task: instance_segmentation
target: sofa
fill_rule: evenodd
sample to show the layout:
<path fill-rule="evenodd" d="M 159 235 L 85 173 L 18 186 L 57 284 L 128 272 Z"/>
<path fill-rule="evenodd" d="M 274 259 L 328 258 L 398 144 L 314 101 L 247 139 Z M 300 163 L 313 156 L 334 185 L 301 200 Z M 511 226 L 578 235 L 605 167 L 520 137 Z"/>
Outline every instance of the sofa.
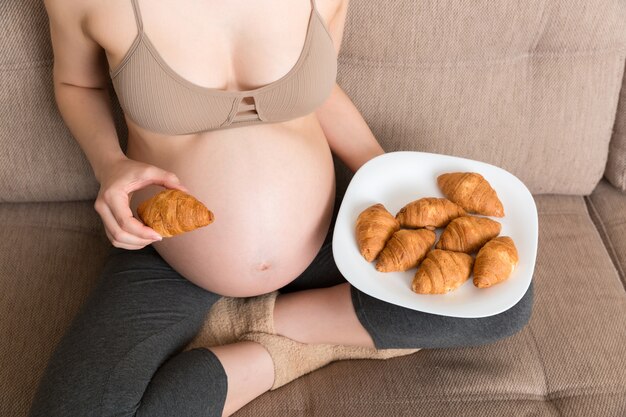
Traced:
<path fill-rule="evenodd" d="M 336 81 L 347 92 L 386 151 L 411 150 L 454 155 L 483 161 L 506 169 L 523 181 L 535 198 L 539 219 L 538 249 L 534 277 L 534 306 L 530 322 L 515 335 L 486 345 L 444 349 L 424 349 L 413 355 L 383 361 L 357 360 L 333 362 L 274 391 L 266 392 L 236 412 L 234 416 L 535 416 L 626 417 L 626 77 L 626 3 L 622 0 L 478 0 L 459 2 L 436 0 L 352 0 L 349 6 Z M 0 10 L 0 166 L 0 416 L 25 417 L 48 358 L 97 281 L 110 245 L 93 205 L 99 189 L 89 163 L 62 120 L 55 103 L 52 85 L 53 60 L 46 12 L 40 0 L 4 0 Z M 121 148 L 125 150 L 127 130 L 112 85 L 108 85 Z M 344 194 L 352 173 L 334 156 L 338 195 Z"/>

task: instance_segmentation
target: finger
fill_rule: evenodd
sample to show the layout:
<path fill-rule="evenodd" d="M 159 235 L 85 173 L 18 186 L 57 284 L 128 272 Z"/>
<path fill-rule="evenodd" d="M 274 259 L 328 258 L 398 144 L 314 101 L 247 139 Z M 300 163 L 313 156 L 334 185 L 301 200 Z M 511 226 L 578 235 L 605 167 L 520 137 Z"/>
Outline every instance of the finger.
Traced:
<path fill-rule="evenodd" d="M 114 247 L 116 247 L 126 249 L 133 250 L 137 248 L 135 245 L 128 245 L 117 241 L 112 235 L 106 227 L 105 230 L 107 236 Z"/>
<path fill-rule="evenodd" d="M 153 178 L 146 179 L 129 184 L 123 191 L 127 193 L 128 195 L 132 195 L 133 192 L 153 184 L 162 186 L 166 188 L 172 189 L 176 189 L 190 194 L 191 192 L 188 188 L 179 183 L 173 182 L 169 180 L 161 178 Z"/>
<path fill-rule="evenodd" d="M 136 249 L 136 245 L 128 245 L 117 241 L 112 235 L 106 227 L 105 226 L 105 231 L 108 238 L 114 247 L 115 247 L 132 250 Z"/>
<path fill-rule="evenodd" d="M 129 205 L 129 199 L 127 195 L 120 192 L 111 195 L 109 203 L 111 206 L 111 210 L 121 229 L 131 234 L 144 239 L 149 239 L 151 242 L 155 240 L 161 240 L 161 236 L 151 228 L 147 226 L 134 217 Z"/>
<path fill-rule="evenodd" d="M 114 215 L 108 205 L 102 209 L 102 215 L 103 219 L 109 228 L 112 238 L 123 244 L 131 245 L 144 246 L 153 242 L 156 239 L 147 239 L 136 236 L 129 233 L 122 229 L 119 225 Z"/>

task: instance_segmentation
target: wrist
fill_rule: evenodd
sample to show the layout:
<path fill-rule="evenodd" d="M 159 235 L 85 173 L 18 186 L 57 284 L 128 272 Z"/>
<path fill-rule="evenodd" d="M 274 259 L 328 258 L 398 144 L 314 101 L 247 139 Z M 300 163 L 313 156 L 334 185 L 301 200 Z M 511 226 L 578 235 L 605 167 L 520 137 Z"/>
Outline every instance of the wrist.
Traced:
<path fill-rule="evenodd" d="M 94 175 L 99 183 L 101 183 L 103 178 L 106 174 L 107 170 L 114 164 L 120 161 L 128 159 L 126 155 L 120 150 L 120 152 L 115 152 L 104 156 L 99 158 L 97 162 L 93 164 Z"/>

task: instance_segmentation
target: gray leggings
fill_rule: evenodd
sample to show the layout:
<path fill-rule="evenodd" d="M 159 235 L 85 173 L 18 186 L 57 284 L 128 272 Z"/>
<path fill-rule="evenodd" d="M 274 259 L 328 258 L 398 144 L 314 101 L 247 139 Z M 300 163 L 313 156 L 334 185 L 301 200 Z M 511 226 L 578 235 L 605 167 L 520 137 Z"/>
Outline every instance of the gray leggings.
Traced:
<path fill-rule="evenodd" d="M 180 352 L 199 330 L 209 309 L 221 296 L 197 286 L 186 279 L 169 266 L 151 245 L 139 250 L 128 250 L 112 247 L 98 283 L 73 321 L 53 353 L 38 387 L 29 415 L 46 417 L 199 416 L 221 416 L 227 392 L 227 378 L 221 363 L 210 350 L 201 348 Z M 511 335 L 522 329 L 530 318 L 533 300 L 532 283 L 527 292 L 515 306 L 497 315 L 478 319 L 449 317 L 425 313 L 390 304 L 367 295 L 351 285 L 351 298 L 358 319 L 371 336 L 377 348 L 442 348 L 483 345 Z M 292 282 L 280 289 L 281 293 L 332 286 L 347 282 L 335 265 L 331 247 L 333 226 L 320 251 L 308 268 Z M 334 223 L 340 202 L 335 203 Z"/>

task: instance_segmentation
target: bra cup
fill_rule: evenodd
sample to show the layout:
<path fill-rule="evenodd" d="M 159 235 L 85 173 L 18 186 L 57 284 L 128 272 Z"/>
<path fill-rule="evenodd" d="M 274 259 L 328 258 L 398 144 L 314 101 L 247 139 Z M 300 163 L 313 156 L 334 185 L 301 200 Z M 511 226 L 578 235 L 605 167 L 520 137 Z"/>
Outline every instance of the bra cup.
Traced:
<path fill-rule="evenodd" d="M 171 74 L 171 70 L 154 55 L 159 53 L 153 50 L 143 36 L 122 67 L 112 77 L 112 83 L 122 109 L 127 116 L 144 129 L 167 135 L 181 135 L 262 123 L 286 121 L 307 115 L 314 111 L 328 98 L 336 82 L 337 68 L 336 52 L 331 38 L 318 14 L 314 13 L 315 19 L 311 23 L 308 44 L 301 63 L 296 70 L 274 84 L 248 92 L 228 92 L 191 86 Z M 257 117 L 238 120 L 236 115 L 243 97 L 253 96 Z"/>

